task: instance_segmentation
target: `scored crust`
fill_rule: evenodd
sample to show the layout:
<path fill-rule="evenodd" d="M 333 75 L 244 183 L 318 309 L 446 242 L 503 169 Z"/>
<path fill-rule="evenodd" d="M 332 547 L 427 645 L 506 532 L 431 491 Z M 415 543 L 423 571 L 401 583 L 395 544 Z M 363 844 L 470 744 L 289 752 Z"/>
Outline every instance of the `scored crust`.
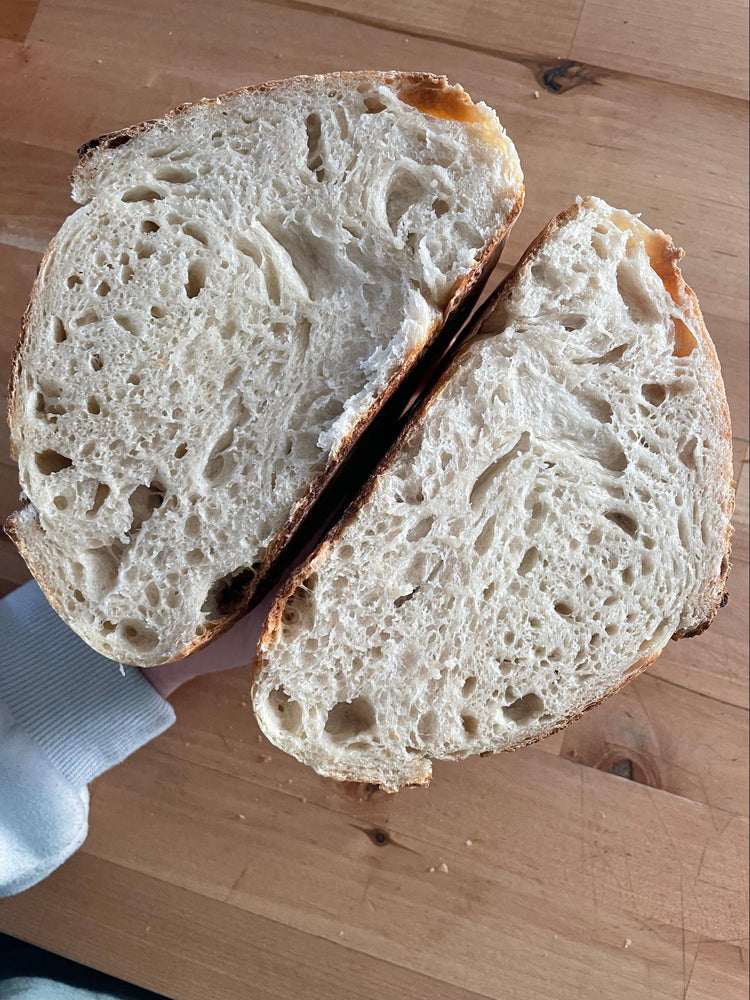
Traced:
<path fill-rule="evenodd" d="M 286 604 L 294 592 L 328 556 L 348 525 L 352 523 L 374 489 L 378 478 L 394 461 L 409 434 L 424 416 L 441 389 L 450 379 L 460 357 L 476 335 L 491 336 L 502 335 L 502 330 L 483 330 L 501 301 L 509 296 L 523 275 L 529 270 L 541 248 L 549 237 L 577 214 L 587 199 L 580 199 L 551 220 L 525 250 L 518 262 L 473 318 L 469 330 L 448 363 L 422 397 L 390 449 L 370 475 L 361 491 L 314 552 L 291 575 L 270 609 L 252 664 L 254 682 L 263 666 L 264 655 L 275 643 Z M 724 439 L 729 455 L 725 475 L 731 486 L 725 547 L 718 580 L 712 582 L 713 597 L 703 610 L 704 616 L 696 627 L 676 631 L 671 638 L 676 640 L 698 636 L 709 628 L 720 608 L 727 604 L 726 583 L 730 568 L 731 540 L 732 534 L 731 517 L 734 507 L 734 486 L 731 456 L 731 427 L 727 402 L 717 353 L 704 322 L 696 294 L 683 280 L 678 262 L 685 253 L 661 230 L 647 230 L 648 237 L 645 241 L 652 266 L 676 303 L 687 298 L 690 311 L 707 348 L 710 362 L 723 403 L 726 430 Z M 648 668 L 663 652 L 664 647 L 636 662 L 627 670 L 623 679 L 579 710 L 544 731 L 505 747 L 480 753 L 483 757 L 516 750 L 536 743 L 564 729 L 623 688 Z M 400 786 L 379 785 L 384 791 L 393 792 L 402 787 L 429 785 L 430 775 Z M 342 780 L 362 781 L 361 775 L 352 774 Z"/>
<path fill-rule="evenodd" d="M 171 659 L 181 660 L 222 634 L 259 602 L 267 591 L 266 582 L 283 559 L 284 549 L 303 523 L 318 498 L 344 464 L 357 440 L 402 386 L 407 375 L 440 345 L 447 347 L 463 324 L 497 262 L 508 234 L 523 206 L 524 186 L 519 182 L 519 194 L 506 219 L 478 255 L 472 268 L 457 281 L 439 319 L 427 333 L 421 346 L 411 351 L 380 392 L 331 454 L 326 465 L 291 509 L 286 523 L 271 542 L 254 577 L 238 593 L 230 610 L 205 625 L 206 632 L 183 646 Z M 446 77 L 429 73 L 410 73 L 399 71 L 345 71 L 315 76 L 299 76 L 240 88 L 217 97 L 179 105 L 160 118 L 148 120 L 89 140 L 78 149 L 78 160 L 70 179 L 75 184 L 77 178 L 96 171 L 98 154 L 105 150 L 118 148 L 137 136 L 196 107 L 210 109 L 247 94 L 303 86 L 312 81 L 363 80 L 371 83 L 381 81 L 386 85 L 400 83 L 405 90 L 405 101 L 424 114 L 472 123 L 480 123 L 480 115 L 468 94 L 457 84 L 451 86 Z M 7 518 L 3 529 L 18 549 L 51 605 L 63 616 L 55 581 L 48 573 L 44 560 L 35 557 L 23 540 L 19 517 L 23 511 L 16 511 Z M 28 331 L 30 313 L 38 292 L 38 278 L 55 244 L 54 237 L 43 255 L 22 321 L 20 335 L 13 353 L 8 393 L 7 420 L 10 426 L 15 419 L 16 389 L 22 373 L 22 352 Z M 483 129 L 487 141 L 493 141 L 487 129 Z M 22 498 L 25 508 L 29 505 L 28 499 Z M 88 629 L 81 628 L 84 638 Z"/>

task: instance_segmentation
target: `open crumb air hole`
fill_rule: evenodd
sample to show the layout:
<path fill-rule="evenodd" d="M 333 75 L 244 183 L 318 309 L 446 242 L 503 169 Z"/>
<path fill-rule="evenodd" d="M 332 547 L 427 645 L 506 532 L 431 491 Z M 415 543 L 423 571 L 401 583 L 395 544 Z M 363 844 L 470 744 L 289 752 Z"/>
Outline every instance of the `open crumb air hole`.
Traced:
<path fill-rule="evenodd" d="M 295 701 L 293 701 L 284 689 L 280 687 L 269 694 L 269 706 L 276 720 L 278 728 L 286 732 L 295 732 L 299 730 L 302 718 L 300 705 Z"/>
<path fill-rule="evenodd" d="M 58 473 L 66 469 L 71 467 L 73 463 L 72 459 L 54 450 L 48 449 L 41 452 L 37 452 L 35 456 L 35 462 L 40 473 L 44 475 L 49 475 Z"/>
<path fill-rule="evenodd" d="M 364 733 L 372 731 L 375 725 L 375 713 L 371 703 L 366 697 L 358 697 L 349 702 L 339 702 L 329 710 L 325 727 L 325 731 L 335 743 L 345 743 Z"/>
<path fill-rule="evenodd" d="M 256 568 L 252 567 L 242 566 L 214 582 L 207 594 L 201 610 L 207 616 L 209 621 L 216 620 L 230 613 L 240 606 L 245 598 L 247 591 L 256 575 Z"/>
<path fill-rule="evenodd" d="M 535 693 L 529 693 L 502 708 L 503 715 L 506 720 L 514 723 L 519 726 L 528 724 L 541 715 L 544 710 L 544 704 L 541 698 Z"/>

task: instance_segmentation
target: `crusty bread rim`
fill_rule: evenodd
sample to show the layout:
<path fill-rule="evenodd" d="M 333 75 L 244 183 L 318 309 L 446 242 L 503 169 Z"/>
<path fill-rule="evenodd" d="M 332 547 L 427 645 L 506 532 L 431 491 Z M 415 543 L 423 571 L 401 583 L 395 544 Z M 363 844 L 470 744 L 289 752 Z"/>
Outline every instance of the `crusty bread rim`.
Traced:
<path fill-rule="evenodd" d="M 263 663 L 264 654 L 275 644 L 286 604 L 294 592 L 324 559 L 344 530 L 353 520 L 372 492 L 379 476 L 392 464 L 412 429 L 421 420 L 443 386 L 449 381 L 460 358 L 500 301 L 509 296 L 518 280 L 531 266 L 547 238 L 579 213 L 578 201 L 552 219 L 525 250 L 519 261 L 473 318 L 470 330 L 459 349 L 420 401 L 394 443 L 373 471 L 359 494 L 314 552 L 290 577 L 270 609 L 252 664 L 254 685 Z M 680 294 L 686 296 L 707 347 L 724 403 L 727 431 L 724 441 L 729 443 L 731 457 L 731 427 L 728 407 L 716 349 L 705 325 L 696 295 L 683 280 L 677 262 L 684 254 L 664 232 L 653 230 L 660 254 L 658 275 L 665 280 L 662 268 L 667 270 L 667 277 L 675 281 Z M 496 753 L 509 752 L 534 744 L 560 731 L 616 693 L 647 669 L 663 653 L 663 645 L 658 651 L 636 662 L 627 670 L 623 679 L 602 695 L 543 732 L 496 751 L 485 751 L 479 756 L 492 756 Z M 704 619 L 690 631 L 677 631 L 671 638 L 676 640 L 698 636 L 710 626 L 719 610 L 727 603 L 726 583 L 730 567 L 732 526 L 729 522 L 717 589 L 721 595 L 707 611 Z M 729 520 L 734 508 L 734 490 L 733 469 L 730 457 L 725 473 L 731 485 Z M 430 784 L 430 777 L 411 782 L 405 787 Z M 396 787 L 381 785 L 384 791 L 398 791 Z M 348 780 L 362 781 L 361 776 L 351 775 Z"/>
<path fill-rule="evenodd" d="M 447 345 L 460 327 L 498 259 L 506 238 L 523 206 L 525 189 L 521 182 L 519 195 L 502 227 L 498 229 L 476 258 L 473 267 L 457 281 L 440 318 L 427 335 L 421 347 L 413 349 L 331 455 L 325 467 L 290 511 L 288 521 L 271 542 L 254 577 L 245 587 L 230 611 L 206 625 L 206 631 L 181 648 L 171 661 L 183 659 L 207 644 L 229 628 L 253 607 L 263 582 L 271 574 L 288 542 L 300 526 L 325 487 L 345 462 L 354 444 L 402 383 L 405 377 L 440 339 Z M 71 176 L 71 182 L 100 150 L 117 148 L 139 134 L 195 108 L 216 107 L 247 94 L 282 89 L 310 81 L 358 80 L 389 85 L 398 80 L 428 89 L 432 103 L 440 95 L 473 103 L 460 85 L 451 85 L 445 76 L 428 73 L 408 73 L 401 71 L 346 71 L 314 76 L 299 76 L 240 88 L 217 97 L 179 105 L 158 119 L 153 119 L 99 136 L 85 143 L 78 149 L 78 162 Z M 27 335 L 31 309 L 37 295 L 39 276 L 55 244 L 54 236 L 42 257 L 22 321 L 20 335 L 12 355 L 7 407 L 7 422 L 12 427 L 16 400 L 16 388 L 21 376 L 21 352 Z M 6 519 L 4 530 L 15 545 L 52 606 L 64 618 L 64 611 L 44 573 L 35 563 L 19 535 L 17 510 Z"/>

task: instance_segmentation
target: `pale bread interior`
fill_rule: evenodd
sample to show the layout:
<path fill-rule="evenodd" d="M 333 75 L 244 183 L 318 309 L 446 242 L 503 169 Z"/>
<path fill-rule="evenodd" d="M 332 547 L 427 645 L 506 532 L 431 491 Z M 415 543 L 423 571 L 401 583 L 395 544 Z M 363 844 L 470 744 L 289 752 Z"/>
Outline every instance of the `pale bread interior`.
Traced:
<path fill-rule="evenodd" d="M 31 503 L 12 520 L 11 531 L 54 606 L 82 637 L 106 656 L 144 666 L 169 660 L 204 640 L 248 590 L 271 545 L 310 493 L 311 484 L 331 466 L 357 425 L 430 338 L 461 281 L 507 226 L 523 194 L 519 158 L 492 110 L 439 78 L 365 73 L 301 78 L 192 107 L 136 133 L 124 144 L 89 152 L 74 176 L 74 196 L 83 206 L 66 221 L 50 248 L 35 286 L 18 363 L 11 421 L 22 487 Z"/>
<path fill-rule="evenodd" d="M 572 207 L 510 278 L 500 299 L 352 520 L 304 568 L 291 595 L 277 607 L 262 646 L 254 694 L 255 715 L 268 739 L 325 775 L 391 787 L 429 780 L 432 761 L 515 747 L 545 735 L 612 692 L 656 657 L 672 636 L 695 630 L 711 618 L 723 594 L 732 503 L 730 426 L 718 363 L 695 299 L 674 266 L 678 253 L 663 233 L 651 231 L 635 217 L 590 197 Z"/>

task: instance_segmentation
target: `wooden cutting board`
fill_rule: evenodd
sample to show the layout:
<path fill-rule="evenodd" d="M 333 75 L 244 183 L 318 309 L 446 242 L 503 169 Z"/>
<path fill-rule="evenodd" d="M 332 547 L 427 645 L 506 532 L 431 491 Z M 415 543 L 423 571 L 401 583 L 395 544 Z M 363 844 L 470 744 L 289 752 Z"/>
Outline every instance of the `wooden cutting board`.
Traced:
<path fill-rule="evenodd" d="M 90 836 L 81 851 L 46 882 L 0 905 L 0 929 L 174 998 L 347 998 L 554 1000 L 731 1000 L 747 995 L 748 512 L 747 2 L 605 0 L 416 2 L 319 0 L 305 2 L 120 0 L 2 0 L 0 23 L 0 365 L 4 384 L 24 305 L 44 246 L 71 208 L 67 180 L 78 145 L 93 135 L 160 114 L 171 106 L 262 80 L 344 68 L 414 68 L 446 73 L 496 108 L 519 149 L 527 179 L 527 203 L 504 255 L 510 264 L 546 221 L 579 193 L 596 193 L 665 229 L 689 251 L 683 270 L 700 298 L 723 365 L 734 424 L 738 503 L 730 603 L 704 637 L 672 645 L 648 673 L 564 733 L 516 754 L 436 766 L 433 787 L 388 796 L 367 786 L 337 785 L 316 776 L 263 741 L 251 717 L 247 669 L 193 680 L 173 696 L 178 725 L 92 785 Z M 24 565 L 6 538 L 0 542 L 0 593 L 27 579 Z M 5 441 L 0 443 L 0 515 L 16 506 L 18 486 Z"/>

